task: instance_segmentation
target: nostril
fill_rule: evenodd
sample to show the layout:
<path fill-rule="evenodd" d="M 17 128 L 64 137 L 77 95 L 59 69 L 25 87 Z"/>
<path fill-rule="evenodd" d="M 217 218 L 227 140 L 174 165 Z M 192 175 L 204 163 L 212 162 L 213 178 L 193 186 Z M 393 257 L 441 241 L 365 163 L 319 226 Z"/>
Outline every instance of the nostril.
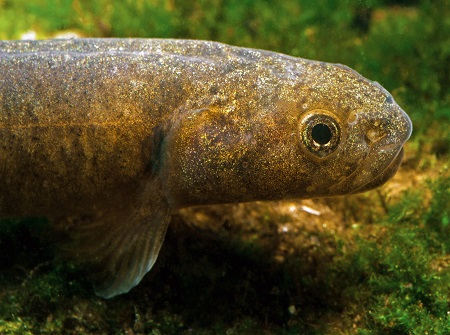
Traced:
<path fill-rule="evenodd" d="M 357 119 L 358 115 L 356 111 L 351 111 L 348 116 L 347 122 L 350 124 L 353 124 Z"/>
<path fill-rule="evenodd" d="M 373 127 L 375 128 L 370 128 L 366 133 L 366 141 L 370 144 L 377 142 L 385 136 L 385 132 L 380 129 L 381 128 Z"/>
<path fill-rule="evenodd" d="M 386 124 L 381 120 L 373 120 L 370 124 L 365 134 L 367 144 L 372 144 L 376 142 L 385 137 L 387 133 Z"/>

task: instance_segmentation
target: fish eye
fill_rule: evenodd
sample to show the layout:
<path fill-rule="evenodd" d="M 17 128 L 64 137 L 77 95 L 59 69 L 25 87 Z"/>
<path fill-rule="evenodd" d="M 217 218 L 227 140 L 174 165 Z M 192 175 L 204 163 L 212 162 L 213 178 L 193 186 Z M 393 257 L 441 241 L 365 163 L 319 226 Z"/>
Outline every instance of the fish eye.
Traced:
<path fill-rule="evenodd" d="M 313 141 L 319 144 L 320 145 L 324 145 L 330 142 L 331 138 L 332 138 L 332 134 L 331 130 L 329 126 L 323 123 L 317 123 L 319 124 L 314 125 L 312 129 L 311 134 Z"/>
<path fill-rule="evenodd" d="M 314 110 L 309 112 L 306 116 L 304 116 L 300 122 L 300 132 L 301 142 L 306 149 L 318 157 L 322 158 L 327 156 L 336 150 L 341 139 L 341 132 L 338 120 L 332 113 L 324 110 Z"/>

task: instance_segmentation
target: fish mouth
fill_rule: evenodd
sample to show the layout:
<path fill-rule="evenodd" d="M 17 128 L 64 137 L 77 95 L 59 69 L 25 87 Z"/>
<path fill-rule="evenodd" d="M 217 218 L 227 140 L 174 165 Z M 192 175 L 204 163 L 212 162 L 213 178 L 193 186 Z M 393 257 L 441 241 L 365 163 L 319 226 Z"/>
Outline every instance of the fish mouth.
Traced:
<path fill-rule="evenodd" d="M 365 143 L 371 145 L 368 153 L 358 167 L 349 175 L 344 179 L 333 185 L 329 190 L 331 194 L 352 194 L 364 192 L 380 186 L 386 182 L 395 175 L 401 163 L 404 156 L 404 151 L 403 146 L 410 136 L 412 132 L 412 124 L 410 119 L 406 113 L 396 104 L 393 111 L 390 108 L 393 122 L 392 130 L 384 136 L 372 142 L 371 134 L 366 130 L 360 137 Z"/>
<path fill-rule="evenodd" d="M 375 188 L 380 186 L 389 180 L 397 171 L 400 165 L 404 155 L 404 151 L 403 147 L 389 145 L 375 151 L 373 147 L 367 157 L 372 157 L 364 162 L 347 177 L 330 188 L 330 193 L 335 194 L 352 194 L 361 193 Z"/>
<path fill-rule="evenodd" d="M 364 185 L 360 187 L 353 190 L 350 194 L 355 194 L 365 192 L 376 188 L 382 185 L 392 178 L 398 170 L 401 164 L 402 160 L 404 156 L 404 151 L 403 146 L 398 152 L 397 156 L 394 159 L 384 170 L 370 181 Z"/>

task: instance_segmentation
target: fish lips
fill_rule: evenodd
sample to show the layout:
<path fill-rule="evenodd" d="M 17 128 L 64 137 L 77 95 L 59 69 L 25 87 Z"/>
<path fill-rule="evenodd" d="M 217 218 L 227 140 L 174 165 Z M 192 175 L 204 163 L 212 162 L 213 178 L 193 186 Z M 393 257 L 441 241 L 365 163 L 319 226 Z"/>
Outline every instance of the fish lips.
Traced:
<path fill-rule="evenodd" d="M 365 192 L 376 188 L 382 185 L 392 178 L 398 170 L 400 166 L 404 156 L 404 151 L 403 146 L 394 159 L 384 170 L 369 182 L 351 192 L 350 194 L 355 194 Z"/>
<path fill-rule="evenodd" d="M 403 145 L 410 137 L 412 130 L 412 124 L 408 116 L 402 110 L 401 125 L 394 134 L 386 137 L 376 142 L 371 144 L 369 152 L 364 160 L 348 177 L 334 185 L 330 189 L 330 194 L 352 194 L 364 192 L 380 186 L 390 179 L 397 171 L 401 163 L 404 156 L 404 152 Z"/>
<path fill-rule="evenodd" d="M 370 150 L 361 164 L 347 177 L 331 187 L 330 194 L 352 194 L 364 192 L 380 186 L 386 182 L 395 175 L 401 163 L 404 156 L 404 151 L 403 146 L 410 136 L 412 132 L 412 123 L 409 117 L 394 101 L 385 105 L 385 114 L 390 115 L 391 121 L 391 129 L 384 137 L 372 142 L 368 130 L 370 127 L 365 130 L 365 137 L 362 133 L 360 138 L 365 138 L 366 143 L 370 144 Z"/>
<path fill-rule="evenodd" d="M 404 151 L 403 147 L 393 147 L 391 146 L 387 149 L 378 149 L 372 148 L 367 156 L 366 160 L 347 177 L 343 180 L 332 186 L 329 190 L 331 194 L 350 194 L 361 193 L 375 188 L 382 185 L 392 177 L 397 171 L 400 165 L 404 155 Z"/>

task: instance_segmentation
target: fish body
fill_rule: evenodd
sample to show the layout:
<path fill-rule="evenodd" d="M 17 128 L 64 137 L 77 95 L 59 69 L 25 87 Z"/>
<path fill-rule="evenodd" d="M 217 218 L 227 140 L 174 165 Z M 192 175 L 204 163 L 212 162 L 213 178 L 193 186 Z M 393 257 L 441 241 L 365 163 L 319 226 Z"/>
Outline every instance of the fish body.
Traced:
<path fill-rule="evenodd" d="M 361 192 L 381 185 L 395 173 L 403 156 L 402 147 L 412 132 L 411 121 L 386 90 L 377 83 L 366 79 L 346 66 L 302 59 L 267 51 L 236 47 L 208 41 L 153 39 L 80 39 L 74 40 L 24 41 L 0 41 L 0 216 L 47 216 L 70 231 L 76 258 L 91 265 L 95 273 L 96 290 L 99 295 L 109 297 L 126 292 L 138 283 L 155 261 L 173 210 L 186 206 L 341 195 Z"/>

